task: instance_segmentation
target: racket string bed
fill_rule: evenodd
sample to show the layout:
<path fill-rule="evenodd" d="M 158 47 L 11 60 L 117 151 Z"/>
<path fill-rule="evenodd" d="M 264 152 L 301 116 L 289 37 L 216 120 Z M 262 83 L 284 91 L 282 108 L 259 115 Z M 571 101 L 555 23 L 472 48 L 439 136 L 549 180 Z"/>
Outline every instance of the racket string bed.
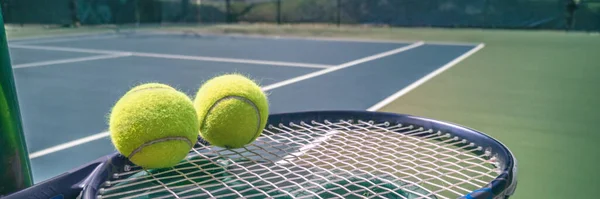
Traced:
<path fill-rule="evenodd" d="M 236 149 L 227 149 L 205 145 L 200 142 L 190 152 L 187 158 L 175 167 L 166 169 L 146 170 L 136 166 L 130 166 L 123 172 L 114 174 L 104 183 L 97 198 L 299 198 L 457 198 L 485 186 L 498 175 L 498 166 L 491 152 L 464 139 L 436 130 L 410 125 L 393 124 L 389 122 L 357 121 L 348 120 L 326 121 L 320 122 L 312 121 L 273 125 L 269 125 L 258 139 L 244 148 Z"/>

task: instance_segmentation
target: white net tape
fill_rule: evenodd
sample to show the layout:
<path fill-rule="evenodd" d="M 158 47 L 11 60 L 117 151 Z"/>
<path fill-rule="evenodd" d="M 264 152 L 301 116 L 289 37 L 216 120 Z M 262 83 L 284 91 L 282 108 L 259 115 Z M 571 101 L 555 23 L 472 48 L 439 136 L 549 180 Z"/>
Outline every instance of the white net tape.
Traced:
<path fill-rule="evenodd" d="M 233 150 L 201 145 L 193 149 L 188 157 L 177 166 L 167 169 L 148 171 L 132 165 L 126 172 L 115 174 L 105 183 L 100 191 L 99 198 L 333 198 L 457 198 L 486 185 L 498 175 L 498 164 L 490 152 L 465 140 L 440 132 L 413 126 L 391 125 L 387 123 L 377 123 L 360 121 L 314 122 L 309 123 L 291 124 L 267 127 L 259 139 L 244 148 Z"/>

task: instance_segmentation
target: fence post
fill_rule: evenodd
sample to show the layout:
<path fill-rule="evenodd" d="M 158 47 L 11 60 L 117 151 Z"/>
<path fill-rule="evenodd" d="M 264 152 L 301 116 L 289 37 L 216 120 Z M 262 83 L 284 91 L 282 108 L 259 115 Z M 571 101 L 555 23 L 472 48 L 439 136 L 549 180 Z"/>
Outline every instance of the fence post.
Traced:
<path fill-rule="evenodd" d="M 281 24 L 281 0 L 277 0 L 276 3 L 276 10 L 277 8 L 276 13 L 277 11 L 276 15 L 277 19 L 275 20 L 277 20 L 277 24 Z"/>
<path fill-rule="evenodd" d="M 341 25 L 341 0 L 337 0 L 336 3 L 337 10 L 336 23 L 338 27 Z"/>
<path fill-rule="evenodd" d="M 231 23 L 232 22 L 231 9 L 231 0 L 226 0 L 226 19 L 227 23 Z"/>
<path fill-rule="evenodd" d="M 138 26 L 139 26 L 139 25 L 141 21 L 141 17 L 139 1 L 138 0 L 134 0 L 134 17 L 135 25 Z"/>

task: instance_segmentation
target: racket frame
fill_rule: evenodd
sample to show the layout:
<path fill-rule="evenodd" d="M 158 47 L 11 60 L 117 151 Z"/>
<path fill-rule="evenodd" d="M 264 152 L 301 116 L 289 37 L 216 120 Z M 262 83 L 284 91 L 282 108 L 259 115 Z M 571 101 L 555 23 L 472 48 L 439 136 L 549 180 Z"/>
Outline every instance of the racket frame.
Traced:
<path fill-rule="evenodd" d="M 376 123 L 409 124 L 450 134 L 466 140 L 493 152 L 494 156 L 501 162 L 499 175 L 485 186 L 461 198 L 470 199 L 487 198 L 491 195 L 495 198 L 508 198 L 515 193 L 517 182 L 517 161 L 513 154 L 504 144 L 489 136 L 476 130 L 451 123 L 411 115 L 380 112 L 358 111 L 308 111 L 302 112 L 273 114 L 269 116 L 268 123 L 273 125 L 305 122 L 310 121 L 337 121 L 341 120 L 364 121 L 372 121 Z M 33 196 L 37 197 L 50 198 L 61 196 L 60 198 L 72 198 L 81 194 L 81 198 L 96 198 L 101 186 L 116 173 L 122 173 L 129 169 L 129 165 L 134 165 L 124 156 L 116 152 L 84 165 L 71 171 L 8 196 L 7 198 L 24 198 Z M 208 144 L 200 139 L 203 144 Z"/>

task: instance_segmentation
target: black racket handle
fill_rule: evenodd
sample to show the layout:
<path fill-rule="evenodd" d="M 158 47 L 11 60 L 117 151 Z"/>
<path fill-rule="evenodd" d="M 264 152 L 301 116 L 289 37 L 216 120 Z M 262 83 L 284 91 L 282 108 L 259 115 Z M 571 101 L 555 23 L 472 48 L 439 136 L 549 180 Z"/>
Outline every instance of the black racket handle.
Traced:
<path fill-rule="evenodd" d="M 107 161 L 107 155 L 96 160 L 55 177 L 39 183 L 37 184 L 6 196 L 0 196 L 3 199 L 66 199 L 77 198 L 81 193 L 88 177 L 101 163 Z"/>

